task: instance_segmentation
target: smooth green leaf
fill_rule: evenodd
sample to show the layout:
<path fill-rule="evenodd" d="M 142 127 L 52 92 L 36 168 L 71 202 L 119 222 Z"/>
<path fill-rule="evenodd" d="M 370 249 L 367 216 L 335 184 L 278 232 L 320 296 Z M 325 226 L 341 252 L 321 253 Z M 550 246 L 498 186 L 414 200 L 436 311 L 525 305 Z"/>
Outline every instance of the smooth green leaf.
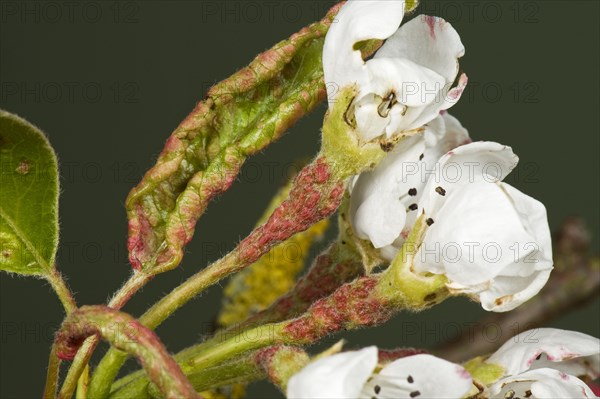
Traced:
<path fill-rule="evenodd" d="M 53 268 L 58 241 L 58 175 L 57 158 L 47 139 L 40 130 L 23 119 L 6 111 L 0 110 L 0 264 L 0 270 L 29 275 L 48 275 Z"/>

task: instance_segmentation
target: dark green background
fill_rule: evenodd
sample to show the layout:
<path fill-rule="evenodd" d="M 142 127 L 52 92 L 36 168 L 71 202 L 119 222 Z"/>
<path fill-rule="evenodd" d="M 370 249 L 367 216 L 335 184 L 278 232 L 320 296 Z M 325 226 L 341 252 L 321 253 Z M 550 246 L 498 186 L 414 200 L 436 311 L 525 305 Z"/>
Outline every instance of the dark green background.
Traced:
<path fill-rule="evenodd" d="M 322 16 L 331 2 L 305 1 L 282 2 L 202 1 L 125 1 L 43 2 L 1 1 L 0 49 L 1 107 L 18 114 L 42 128 L 48 134 L 61 162 L 61 175 L 59 268 L 67 277 L 79 304 L 103 303 L 130 274 L 125 252 L 126 222 L 123 202 L 128 192 L 154 160 L 168 135 L 202 97 L 205 89 L 248 63 L 256 54 Z M 474 139 L 495 140 L 512 146 L 521 159 L 521 173 L 507 181 L 546 204 L 553 229 L 568 215 L 585 216 L 598 242 L 599 64 L 599 3 L 594 1 L 480 2 L 423 2 L 422 11 L 448 18 L 460 34 L 468 52 L 461 63 L 471 82 L 460 103 L 451 110 L 469 130 Z M 137 315 L 191 274 L 226 251 L 247 234 L 283 178 L 291 161 L 314 155 L 319 146 L 319 130 L 324 110 L 324 104 L 274 145 L 249 162 L 241 178 L 230 191 L 213 203 L 200 222 L 182 267 L 157 278 L 132 300 L 125 310 Z M 38 397 L 42 391 L 48 352 L 54 330 L 62 318 L 61 305 L 44 281 L 0 275 L 1 314 L 0 397 Z M 455 298 L 421 315 L 402 314 L 383 328 L 347 334 L 351 345 L 379 344 L 384 347 L 433 345 L 484 314 L 479 305 Z M 207 332 L 218 309 L 222 289 L 216 286 L 178 312 L 157 331 L 171 352 L 185 347 Z M 600 336 L 597 301 L 556 321 L 554 325 Z M 267 385 L 254 385 L 254 396 L 277 396 Z"/>

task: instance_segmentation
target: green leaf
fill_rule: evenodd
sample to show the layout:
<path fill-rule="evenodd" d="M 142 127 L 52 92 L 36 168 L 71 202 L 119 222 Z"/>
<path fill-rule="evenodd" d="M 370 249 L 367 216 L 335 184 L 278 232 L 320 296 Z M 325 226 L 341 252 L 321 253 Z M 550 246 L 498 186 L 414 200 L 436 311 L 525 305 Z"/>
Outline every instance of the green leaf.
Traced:
<path fill-rule="evenodd" d="M 40 130 L 23 119 L 6 111 L 0 110 L 0 265 L 0 270 L 28 275 L 49 275 L 53 269 L 58 240 L 58 177 L 57 158 L 47 139 Z"/>
<path fill-rule="evenodd" d="M 196 222 L 211 199 L 229 188 L 246 159 L 279 138 L 289 127 L 326 97 L 321 57 L 325 35 L 340 5 L 331 10 L 324 19 L 305 28 L 256 57 L 249 65 L 210 89 L 206 96 L 170 136 L 155 166 L 148 171 L 139 185 L 132 190 L 126 204 L 129 220 L 129 235 L 128 246 L 132 267 L 154 274 L 174 268 L 181 260 L 184 245 L 191 240 Z"/>

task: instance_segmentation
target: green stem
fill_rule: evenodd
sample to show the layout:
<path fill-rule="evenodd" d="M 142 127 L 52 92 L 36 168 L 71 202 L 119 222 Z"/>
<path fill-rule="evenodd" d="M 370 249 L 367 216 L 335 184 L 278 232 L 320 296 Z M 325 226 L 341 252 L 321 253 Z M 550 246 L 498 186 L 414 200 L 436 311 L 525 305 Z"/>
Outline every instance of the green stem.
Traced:
<path fill-rule="evenodd" d="M 284 333 L 284 329 L 289 322 L 273 324 L 258 327 L 235 336 L 216 345 L 211 345 L 210 340 L 198 346 L 207 348 L 195 356 L 181 363 L 181 368 L 184 373 L 189 374 L 193 374 L 200 373 L 217 366 L 224 362 L 237 357 L 249 351 L 266 347 L 274 344 L 285 343 L 294 343 L 289 341 L 294 341 L 288 335 Z M 143 397 L 144 393 L 147 389 L 148 381 L 146 378 L 140 378 L 122 386 L 123 387 L 110 395 L 110 399 L 125 398 L 136 398 Z"/>
<path fill-rule="evenodd" d="M 71 399 L 77 387 L 79 379 L 81 378 L 95 347 L 99 341 L 99 338 L 95 336 L 91 336 L 87 338 L 79 349 L 73 360 L 60 390 L 56 399 Z"/>
<path fill-rule="evenodd" d="M 52 270 L 46 277 L 48 281 L 51 285 L 56 293 L 62 304 L 64 308 L 67 315 L 77 309 L 77 306 L 71 292 L 67 286 L 60 273 L 54 268 Z"/>
<path fill-rule="evenodd" d="M 105 339 L 113 346 L 135 356 L 148 375 L 159 388 L 161 393 L 168 398 L 200 398 L 187 379 L 179 366 L 169 354 L 155 334 L 131 316 L 105 306 L 83 306 L 65 320 L 55 339 L 56 352 L 59 357 L 66 359 L 74 357 L 77 352 L 78 346 L 89 336 L 95 334 L 101 335 Z"/>
<path fill-rule="evenodd" d="M 47 369 L 47 374 L 43 397 L 45 399 L 54 399 L 58 385 L 58 380 L 61 360 L 56 356 L 56 349 L 53 344 L 50 354 Z"/>
<path fill-rule="evenodd" d="M 66 314 L 69 315 L 78 308 L 71 292 L 67 286 L 60 273 L 53 267 L 51 271 L 46 277 L 47 281 L 50 283 L 56 293 L 62 304 Z M 50 354 L 48 365 L 47 376 L 44 391 L 44 398 L 55 398 L 57 388 L 61 361 L 56 355 L 55 348 L 53 344 Z"/>
<path fill-rule="evenodd" d="M 99 341 L 99 337 L 95 336 L 90 336 L 79 349 L 71 364 L 58 396 L 58 399 L 68 399 L 72 398 L 78 383 L 79 378 L 85 370 L 93 353 L 93 352 Z M 115 294 L 108 304 L 109 307 L 117 310 L 121 309 L 132 296 L 153 277 L 148 274 L 136 272 Z"/>
<path fill-rule="evenodd" d="M 198 393 L 206 390 L 236 383 L 250 382 L 265 377 L 264 369 L 258 365 L 254 357 L 254 352 L 249 355 L 244 356 L 240 359 L 229 362 L 216 367 L 209 368 L 205 370 L 188 375 L 188 379 L 192 384 Z M 155 386 L 151 385 L 149 389 L 150 395 L 155 398 L 159 397 Z"/>
<path fill-rule="evenodd" d="M 205 269 L 197 273 L 173 291 L 164 297 L 152 307 L 139 319 L 142 324 L 151 329 L 155 328 L 177 309 L 186 303 L 191 299 L 199 292 L 218 281 L 230 272 L 236 265 L 237 254 L 233 252 Z M 103 398 L 107 396 L 110 391 L 110 387 L 127 357 L 126 354 L 113 348 L 111 348 L 101 361 L 93 374 L 89 388 L 90 397 L 97 398 Z"/>
<path fill-rule="evenodd" d="M 89 375 L 89 365 L 85 365 L 84 371 L 78 380 L 77 384 L 76 399 L 85 399 L 88 397 Z"/>
<path fill-rule="evenodd" d="M 265 223 L 252 231 L 232 252 L 190 278 L 149 309 L 140 319 L 141 323 L 151 329 L 155 328 L 174 312 L 209 286 L 253 263 L 266 253 L 274 246 L 287 239 L 297 232 L 304 231 L 315 223 L 331 215 L 338 207 L 344 191 L 343 183 L 345 179 L 339 176 L 337 169 L 322 156 L 318 156 L 312 163 L 308 165 L 298 174 L 288 197 L 271 215 Z M 127 356 L 110 349 L 95 371 L 90 384 L 90 395 L 96 398 L 104 398 Z M 312 198 L 308 203 L 305 198 Z"/>

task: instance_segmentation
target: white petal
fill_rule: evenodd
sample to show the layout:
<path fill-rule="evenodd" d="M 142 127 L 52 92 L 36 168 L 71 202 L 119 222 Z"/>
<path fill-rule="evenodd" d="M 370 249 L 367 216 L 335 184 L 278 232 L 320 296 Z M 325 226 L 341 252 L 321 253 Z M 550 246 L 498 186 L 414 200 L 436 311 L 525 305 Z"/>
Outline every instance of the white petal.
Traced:
<path fill-rule="evenodd" d="M 431 16 L 421 15 L 406 23 L 391 36 L 377 52 L 374 58 L 403 58 L 408 59 L 441 75 L 447 82 L 453 82 L 459 72 L 458 59 L 465 54 L 465 49 L 458 34 L 450 24 L 441 18 Z"/>
<path fill-rule="evenodd" d="M 379 112 L 378 109 L 382 101 L 382 99 L 370 93 L 354 103 L 354 113 L 357 127 L 355 128 L 361 133 L 361 138 L 365 141 L 369 141 L 377 137 L 382 135 L 390 121 L 390 117 L 382 117 Z"/>
<path fill-rule="evenodd" d="M 449 280 L 462 286 L 469 287 L 489 282 L 502 273 L 503 269 L 515 262 L 515 256 L 511 248 L 515 242 L 522 245 L 536 240 L 523 227 L 520 217 L 509 198 L 497 183 L 478 180 L 461 186 L 449 185 L 440 185 L 445 195 L 435 193 L 445 201 L 438 212 L 431 215 L 435 222 L 429 229 L 415 261 L 415 268 L 420 271 L 428 271 L 439 274 L 445 274 Z M 535 264 L 525 264 L 523 274 L 530 275 L 535 271 Z M 428 209 L 424 210 L 429 217 Z"/>
<path fill-rule="evenodd" d="M 361 174 L 355 183 L 351 194 L 350 217 L 355 231 L 360 238 L 369 239 L 376 248 L 392 244 L 404 227 L 408 202 L 413 201 L 408 194 L 409 188 L 419 188 L 423 185 L 419 181 L 419 174 L 413 171 L 418 165 L 420 156 L 425 150 L 424 140 L 419 135 L 402 141 L 378 166 L 374 171 Z"/>
<path fill-rule="evenodd" d="M 443 204 L 446 197 L 438 195 L 436 188 L 441 187 L 448 192 L 457 191 L 465 185 L 479 181 L 491 182 L 502 181 L 518 163 L 518 158 L 510 147 L 493 142 L 473 142 L 456 148 L 441 157 L 435 169 L 428 173 L 428 181 L 424 191 L 421 205 L 428 215 L 435 219 L 436 212 Z"/>
<path fill-rule="evenodd" d="M 460 77 L 457 87 L 451 88 L 459 71 L 458 59 L 464 55 L 464 47 L 458 34 L 449 23 L 440 18 L 421 15 L 406 23 L 390 38 L 367 64 L 367 68 L 372 76 L 378 76 L 378 79 L 372 79 L 367 89 L 383 95 L 393 87 L 399 102 L 408 106 L 405 112 L 392 121 L 395 130 L 387 129 L 388 136 L 397 131 L 413 129 L 429 122 L 442 110 L 448 109 L 458 101 L 467 83 L 466 74 Z M 386 80 L 375 73 L 381 70 L 390 77 Z M 383 64 L 390 65 L 384 68 Z M 412 68 L 412 73 L 408 72 Z"/>
<path fill-rule="evenodd" d="M 479 300 L 483 308 L 488 311 L 499 312 L 506 312 L 514 309 L 538 294 L 548 281 L 552 269 L 537 270 L 530 275 L 517 278 L 513 276 L 509 277 L 501 276 L 497 276 L 486 289 L 479 292 Z"/>
<path fill-rule="evenodd" d="M 326 36 L 323 52 L 323 61 L 324 77 L 326 84 L 334 84 L 337 92 L 343 87 L 361 81 L 364 63 L 359 50 L 354 50 L 354 45 L 361 41 L 372 39 L 386 39 L 397 30 L 402 20 L 404 12 L 404 0 L 349 0 L 339 11 Z M 330 103 L 334 100 L 334 96 L 330 96 Z"/>
<path fill-rule="evenodd" d="M 358 351 L 338 353 L 315 361 L 290 378 L 287 389 L 287 398 L 294 399 L 356 399 L 360 393 L 365 383 L 375 369 L 378 359 L 378 351 L 376 347 L 372 346 Z"/>
<path fill-rule="evenodd" d="M 386 259 L 392 260 L 419 214 L 418 210 L 407 211 L 408 206 L 418 203 L 428 176 L 427 171 L 433 169 L 440 156 L 452 148 L 469 140 L 468 133 L 453 116 L 445 113 L 432 120 L 425 128 L 425 136 L 413 136 L 402 141 L 377 167 L 374 171 L 364 173 L 353 180 L 351 194 L 350 219 L 355 231 L 360 238 L 370 240 L 376 248 L 381 248 L 381 255 Z"/>
<path fill-rule="evenodd" d="M 499 183 L 515 166 L 518 159 L 509 147 L 490 142 L 477 142 L 458 147 L 441 158 L 436 169 L 432 171 L 419 204 L 423 212 L 434 221 L 427 233 L 414 265 L 417 271 L 446 275 L 450 281 L 449 288 L 462 293 L 478 296 L 485 309 L 499 312 L 511 310 L 537 294 L 547 281 L 552 265 L 552 254 L 550 234 L 544 205 L 506 184 Z"/>
<path fill-rule="evenodd" d="M 425 127 L 425 131 L 424 135 L 427 148 L 430 149 L 425 155 L 426 159 L 429 156 L 437 162 L 443 155 L 457 147 L 471 142 L 468 132 L 456 118 L 445 111 L 442 111 L 439 116 L 430 122 Z"/>
<path fill-rule="evenodd" d="M 470 375 L 463 367 L 431 355 L 421 354 L 402 358 L 394 361 L 385 367 L 366 384 L 361 396 L 367 398 L 418 398 L 452 398 L 457 399 L 461 398 L 469 392 L 472 386 L 472 380 Z"/>
<path fill-rule="evenodd" d="M 459 120 L 447 112 L 443 110 L 440 114 L 441 118 L 435 118 L 440 119 L 444 122 L 444 134 L 438 136 L 440 144 L 438 146 L 441 152 L 440 156 L 455 148 L 472 142 L 467 129 L 463 127 Z"/>
<path fill-rule="evenodd" d="M 594 379 L 600 376 L 600 339 L 579 332 L 550 328 L 539 328 L 521 333 L 509 340 L 490 357 L 487 362 L 501 365 L 509 375 L 518 374 L 526 370 L 544 367 L 557 369 L 574 375 L 581 376 L 587 374 L 590 378 Z"/>
<path fill-rule="evenodd" d="M 552 244 L 551 235 L 548 226 L 548 222 L 546 208 L 542 203 L 523 193 L 506 183 L 502 183 L 501 187 L 505 190 L 512 200 L 516 210 L 519 214 L 524 228 L 534 237 L 539 245 L 539 251 L 538 258 L 540 262 L 547 262 L 552 263 Z"/>
<path fill-rule="evenodd" d="M 551 369 L 537 369 L 514 376 L 507 377 L 494 384 L 490 389 L 491 399 L 522 398 L 527 397 L 531 399 L 580 398 L 594 398 L 596 397 L 588 386 L 581 380 L 573 376 Z"/>

